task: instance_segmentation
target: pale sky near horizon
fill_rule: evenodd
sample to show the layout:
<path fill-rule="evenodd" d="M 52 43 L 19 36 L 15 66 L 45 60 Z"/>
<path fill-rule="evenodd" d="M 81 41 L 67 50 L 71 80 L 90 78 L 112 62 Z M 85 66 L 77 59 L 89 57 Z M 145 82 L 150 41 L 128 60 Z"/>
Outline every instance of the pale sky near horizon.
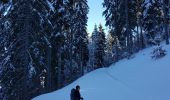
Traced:
<path fill-rule="evenodd" d="M 97 26 L 101 23 L 103 27 L 103 30 L 104 28 L 106 33 L 107 31 L 105 25 L 105 19 L 103 15 L 102 17 L 102 14 L 104 10 L 102 4 L 104 0 L 87 0 L 88 2 L 89 9 L 88 18 L 87 29 L 88 33 L 92 34 L 90 33 L 92 33 L 94 29 L 94 25 L 97 24 Z"/>

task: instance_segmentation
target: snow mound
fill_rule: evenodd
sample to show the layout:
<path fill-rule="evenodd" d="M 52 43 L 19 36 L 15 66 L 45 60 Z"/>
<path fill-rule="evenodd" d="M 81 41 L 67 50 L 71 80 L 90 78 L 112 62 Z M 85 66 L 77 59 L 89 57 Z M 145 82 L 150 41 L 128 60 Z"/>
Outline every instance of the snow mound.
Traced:
<path fill-rule="evenodd" d="M 70 100 L 70 93 L 71 89 L 77 85 L 81 85 L 81 91 L 80 91 L 82 96 L 86 100 L 170 100 L 170 49 L 170 45 L 163 45 L 163 48 L 167 51 L 167 55 L 164 57 L 160 59 L 155 60 L 151 58 L 151 52 L 153 51 L 154 47 L 148 48 L 142 51 L 141 51 L 135 55 L 135 58 L 129 60 L 125 59 L 115 64 L 114 64 L 108 68 L 102 68 L 89 73 L 80 78 L 76 81 L 69 85 L 57 91 L 39 96 L 33 99 L 34 100 Z"/>

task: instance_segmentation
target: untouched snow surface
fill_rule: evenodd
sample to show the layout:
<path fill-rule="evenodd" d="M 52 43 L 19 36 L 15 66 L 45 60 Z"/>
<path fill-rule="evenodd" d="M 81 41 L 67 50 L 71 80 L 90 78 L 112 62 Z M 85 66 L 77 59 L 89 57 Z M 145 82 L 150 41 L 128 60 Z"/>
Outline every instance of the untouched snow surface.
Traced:
<path fill-rule="evenodd" d="M 71 84 L 57 91 L 47 94 L 42 95 L 35 98 L 32 100 L 70 100 L 70 90 L 77 85 L 81 85 L 81 94 L 84 99 L 85 100 L 170 100 L 170 45 L 163 45 L 163 48 L 167 50 L 167 55 L 164 57 L 156 60 L 152 59 L 151 58 L 151 51 L 152 53 L 154 47 L 146 49 L 142 51 L 135 55 L 135 58 L 129 60 L 125 59 L 107 68 L 102 68 L 89 73 L 79 79 Z"/>

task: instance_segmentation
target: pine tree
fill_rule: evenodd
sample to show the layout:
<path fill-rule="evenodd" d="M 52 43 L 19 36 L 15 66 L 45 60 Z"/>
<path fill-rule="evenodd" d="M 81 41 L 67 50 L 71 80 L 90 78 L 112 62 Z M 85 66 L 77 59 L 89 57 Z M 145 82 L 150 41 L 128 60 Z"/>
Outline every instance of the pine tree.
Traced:
<path fill-rule="evenodd" d="M 84 73 L 84 67 L 85 67 L 88 60 L 88 48 L 87 46 L 88 42 L 86 28 L 87 18 L 88 8 L 87 1 L 85 0 L 77 0 L 76 2 L 75 0 L 74 10 L 75 14 L 71 15 L 74 17 L 74 28 L 73 30 L 75 34 L 74 35 L 74 40 L 73 38 L 74 46 L 74 51 L 73 49 L 74 53 L 74 58 L 80 68 L 78 68 L 77 72 L 80 72 L 81 75 L 85 74 Z"/>
<path fill-rule="evenodd" d="M 99 52 L 100 56 L 101 55 L 100 59 L 101 65 L 102 67 L 106 66 L 104 64 L 104 60 L 106 45 L 106 37 L 104 31 L 104 30 L 101 24 L 99 26 L 99 36 L 97 37 L 98 39 L 98 43 L 99 43 L 97 48 L 96 48 Z"/>
<path fill-rule="evenodd" d="M 83 0 L 69 0 L 67 1 L 55 1 L 55 5 L 54 3 L 56 14 L 55 12 L 54 16 L 51 18 L 56 21 L 52 24 L 57 25 L 53 28 L 55 28 L 55 31 L 53 36 L 52 39 L 54 46 L 53 45 L 54 49 L 53 52 L 54 54 L 52 58 L 54 58 L 53 61 L 55 62 L 53 66 L 57 66 L 56 69 L 57 76 L 58 82 L 57 80 L 58 87 L 60 87 L 69 83 L 76 79 L 76 78 L 80 76 L 80 74 L 83 74 L 83 67 L 87 65 L 86 64 L 88 59 L 88 55 L 87 42 L 88 44 L 86 28 L 87 18 L 88 9 L 87 2 L 86 0 L 82 1 Z M 62 80 L 61 78 L 62 76 Z"/>
<path fill-rule="evenodd" d="M 90 64 L 92 64 L 91 67 L 92 65 L 92 69 L 93 71 L 96 67 L 95 63 L 97 62 L 95 56 L 96 49 L 97 45 L 96 45 L 98 30 L 97 31 L 97 26 L 95 23 L 93 34 L 92 32 L 91 40 L 91 44 L 89 49 L 90 49 L 91 52 L 90 55 L 91 60 L 90 58 Z"/>
<path fill-rule="evenodd" d="M 110 32 L 109 32 L 106 38 L 106 48 L 105 61 L 105 65 L 108 66 L 114 62 L 113 55 L 113 51 L 112 53 L 113 47 L 114 38 L 112 37 Z"/>
<path fill-rule="evenodd" d="M 160 35 L 161 31 L 160 28 L 162 25 L 163 18 L 162 13 L 161 4 L 160 6 L 161 2 L 158 0 L 150 0 L 149 2 L 145 2 L 147 3 L 145 4 L 148 9 L 145 10 L 144 19 L 142 20 L 144 20 L 143 24 L 145 29 L 147 33 L 146 35 L 147 37 L 147 41 L 150 46 L 150 44 L 154 45 L 152 44 L 157 44 L 156 42 L 158 38 L 161 39 L 161 33 Z"/>
<path fill-rule="evenodd" d="M 94 62 L 93 60 L 93 65 L 92 65 L 94 68 L 95 69 L 102 67 L 104 67 L 104 62 L 105 50 L 106 46 L 105 43 L 106 45 L 105 35 L 104 31 L 100 23 L 99 27 L 99 31 L 98 32 L 97 27 L 95 24 L 94 32 L 92 34 L 92 38 L 93 52 L 93 56 L 94 60 L 93 58 Z"/>
<path fill-rule="evenodd" d="M 47 12 L 45 11 L 50 11 L 50 9 L 47 4 L 46 1 L 34 1 L 21 0 L 19 1 L 14 1 L 11 3 L 14 9 L 10 9 L 9 13 L 3 19 L 8 20 L 10 27 L 10 31 L 8 37 L 8 38 L 5 44 L 7 44 L 5 47 L 8 53 L 5 55 L 9 60 L 8 65 L 5 64 L 1 65 L 5 68 L 9 66 L 14 69 L 12 70 L 8 69 L 3 71 L 3 73 L 4 73 L 8 72 L 9 78 L 5 78 L 7 79 L 2 83 L 4 87 L 5 88 L 3 92 L 5 93 L 4 98 L 6 98 L 12 100 L 17 98 L 19 100 L 27 100 L 38 94 L 40 94 L 37 90 L 46 91 L 47 88 L 43 89 L 43 88 L 40 83 L 40 77 L 41 73 L 43 70 L 47 70 L 49 66 L 45 66 L 50 62 L 48 58 L 48 46 L 50 42 L 48 41 L 49 37 L 48 32 L 52 31 L 51 25 L 48 20 Z M 8 33 L 8 29 L 3 32 L 5 35 L 7 31 Z M 47 80 L 43 80 L 45 81 L 45 85 L 47 84 Z M 8 82 L 12 82 L 10 84 L 6 85 Z M 3 77 L 7 76 L 2 74 Z M 44 77 L 47 78 L 46 74 Z"/>
<path fill-rule="evenodd" d="M 87 44 L 88 44 L 86 28 L 88 8 L 87 1 L 85 0 L 34 0 L 24 0 L 14 1 L 10 0 L 7 4 L 0 4 L 1 8 L 0 11 L 1 15 L 0 20 L 0 48 L 0 63 L 2 67 L 0 67 L 0 78 L 2 79 L 0 82 L 3 91 L 2 95 L 0 99 L 21 100 L 27 100 L 37 95 L 55 90 L 64 86 L 71 82 L 81 75 L 82 75 L 88 59 L 88 53 Z M 75 71 L 72 69 L 76 66 L 79 69 Z M 78 56 L 78 58 L 73 58 L 74 55 Z M 74 72 L 78 75 L 74 75 L 73 72 Z M 82 66 L 79 68 L 78 64 Z M 8 12 L 5 11 L 9 8 Z"/>
<path fill-rule="evenodd" d="M 137 24 L 137 17 L 136 15 L 137 11 L 135 7 L 136 7 L 137 3 L 135 0 L 124 0 L 126 1 L 118 0 L 104 0 L 103 7 L 105 8 L 105 12 L 104 10 L 103 15 L 105 16 L 106 22 L 106 26 L 109 26 L 110 29 L 112 34 L 112 37 L 116 37 L 118 40 L 119 41 L 115 41 L 116 46 L 115 53 L 116 51 L 115 57 L 117 61 L 121 58 L 126 56 L 124 56 L 124 52 L 125 53 L 130 56 L 132 53 L 133 55 L 133 48 L 132 50 L 133 44 L 133 37 L 134 37 L 132 33 L 135 28 Z M 122 57 L 119 55 L 118 46 L 120 44 L 122 55 L 123 53 Z"/>
<path fill-rule="evenodd" d="M 122 19 L 120 14 L 117 12 L 120 12 L 120 8 L 119 10 L 120 5 L 120 1 L 118 0 L 104 0 L 103 7 L 105 8 L 105 12 L 104 10 L 103 15 L 105 16 L 106 22 L 106 26 L 110 26 L 108 27 L 110 28 L 112 37 L 115 37 L 119 39 L 120 38 L 120 34 L 117 33 L 121 33 L 122 28 L 122 24 L 121 26 L 122 22 L 120 20 Z M 115 58 L 117 62 L 119 60 L 118 53 L 119 52 L 118 49 L 118 43 L 119 45 L 118 41 L 115 41 Z M 119 26 L 118 24 L 119 22 Z"/>
<path fill-rule="evenodd" d="M 12 31 L 10 31 L 10 35 L 8 36 L 9 40 L 5 41 L 7 42 L 6 52 L 9 52 L 4 56 L 8 57 L 9 64 L 2 64 L 3 68 L 13 67 L 13 70 L 7 69 L 8 70 L 3 70 L 9 72 L 8 74 L 12 74 L 7 77 L 4 73 L 3 77 L 6 80 L 2 82 L 4 90 L 3 92 L 6 93 L 2 99 L 7 99 L 14 100 L 15 98 L 20 99 L 25 99 L 25 100 L 29 99 L 29 95 L 26 94 L 26 90 L 28 89 L 28 77 L 29 63 L 28 48 L 30 44 L 29 39 L 30 39 L 29 35 L 31 31 L 31 27 L 28 26 L 29 22 L 30 22 L 29 17 L 30 15 L 28 14 L 30 10 L 29 8 L 30 4 L 30 2 L 24 2 L 20 1 L 19 4 L 23 2 L 23 6 L 21 6 L 17 9 L 23 9 L 18 12 L 23 15 L 20 16 L 16 19 L 12 21 L 13 20 L 11 20 L 8 22 L 12 25 L 11 26 Z M 16 16 L 17 10 L 16 10 L 11 14 L 15 16 Z M 11 19 L 11 16 L 7 17 L 10 19 Z M 11 46 L 9 49 L 8 47 L 11 45 Z M 24 22 L 25 20 L 25 24 Z M 3 34 L 5 34 L 4 32 Z M 16 26 L 13 26 L 14 25 Z M 6 85 L 7 84 L 9 85 Z"/>

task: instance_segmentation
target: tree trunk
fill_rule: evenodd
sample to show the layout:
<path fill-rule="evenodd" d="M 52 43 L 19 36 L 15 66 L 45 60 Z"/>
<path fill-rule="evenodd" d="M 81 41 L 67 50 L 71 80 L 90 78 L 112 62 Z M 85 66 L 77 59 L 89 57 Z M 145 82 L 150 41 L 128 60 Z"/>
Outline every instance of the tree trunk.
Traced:
<path fill-rule="evenodd" d="M 21 46 L 21 47 L 23 51 L 20 52 L 21 56 L 20 60 L 21 59 L 22 59 L 24 71 L 24 79 L 22 83 L 23 83 L 22 86 L 24 87 L 23 92 L 22 99 L 27 100 L 29 100 L 28 87 L 28 76 L 29 72 L 28 74 L 29 68 L 28 69 L 29 63 L 29 56 L 28 52 L 29 44 L 29 37 L 31 33 L 32 28 L 30 24 L 31 24 L 30 22 L 32 18 L 30 11 L 31 13 L 31 9 L 29 9 L 30 7 L 30 1 L 22 1 L 25 2 L 22 7 L 23 7 L 24 11 L 23 9 L 24 13 L 23 11 L 24 16 L 20 16 L 22 17 L 18 20 L 21 20 L 24 24 L 23 30 L 19 36 L 21 36 L 23 37 L 22 38 L 24 42 Z M 20 37 L 18 37 L 20 38 L 22 37 Z"/>
<path fill-rule="evenodd" d="M 167 46 L 169 43 L 169 39 L 168 26 L 168 7 L 165 6 L 170 6 L 165 4 L 165 0 L 163 0 L 163 4 L 164 18 L 164 26 L 165 38 Z"/>
<path fill-rule="evenodd" d="M 126 18 L 126 28 L 127 32 L 126 30 L 127 34 L 127 44 L 126 48 L 127 46 L 127 52 L 129 53 L 129 57 L 132 53 L 132 44 L 133 46 L 132 40 L 132 36 L 131 31 L 129 25 L 129 19 L 128 10 L 129 12 L 128 4 L 128 0 L 125 0 L 125 12 L 126 16 L 125 14 Z"/>
<path fill-rule="evenodd" d="M 58 76 L 57 85 L 59 89 L 61 86 L 61 82 L 60 84 L 61 80 L 61 49 L 59 49 L 59 53 L 58 56 L 59 54 L 58 58 L 59 56 L 58 65 L 58 75 L 57 78 Z"/>
<path fill-rule="evenodd" d="M 52 80 L 51 72 L 52 74 L 51 69 L 51 48 L 50 44 L 48 44 L 47 49 L 48 50 L 47 53 L 47 92 L 50 92 L 52 89 L 52 81 L 51 78 Z"/>

